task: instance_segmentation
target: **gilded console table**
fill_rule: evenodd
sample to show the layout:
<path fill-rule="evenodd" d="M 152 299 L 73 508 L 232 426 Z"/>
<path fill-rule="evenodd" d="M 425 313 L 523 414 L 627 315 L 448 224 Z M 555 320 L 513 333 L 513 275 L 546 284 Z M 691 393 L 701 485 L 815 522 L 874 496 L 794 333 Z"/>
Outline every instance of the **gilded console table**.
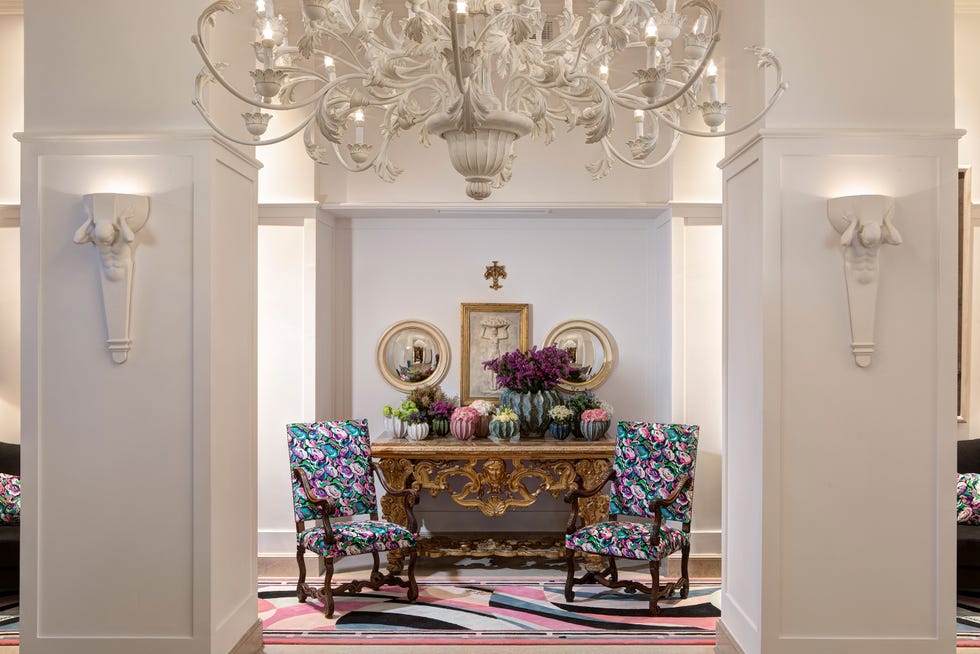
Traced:
<path fill-rule="evenodd" d="M 609 438 L 594 442 L 535 439 L 498 443 L 484 439 L 462 442 L 451 437 L 433 438 L 421 441 L 394 439 L 386 435 L 372 443 L 372 454 L 389 485 L 395 489 L 411 487 L 435 497 L 441 492 L 447 492 L 457 505 L 478 510 L 489 517 L 501 517 L 508 509 L 531 506 L 543 491 L 557 498 L 580 484 L 589 489 L 605 477 L 611 466 L 615 443 Z M 564 558 L 564 548 L 553 539 L 517 539 L 501 542 L 488 538 L 470 540 L 436 537 L 420 541 L 420 553 L 429 556 L 545 556 L 551 558 Z M 602 521 L 608 516 L 608 495 L 601 494 L 580 501 L 580 513 L 586 525 Z M 381 499 L 383 518 L 407 526 L 407 517 L 402 502 L 387 496 Z M 401 552 L 396 551 L 388 553 L 388 569 L 394 573 L 400 572 L 402 564 Z"/>

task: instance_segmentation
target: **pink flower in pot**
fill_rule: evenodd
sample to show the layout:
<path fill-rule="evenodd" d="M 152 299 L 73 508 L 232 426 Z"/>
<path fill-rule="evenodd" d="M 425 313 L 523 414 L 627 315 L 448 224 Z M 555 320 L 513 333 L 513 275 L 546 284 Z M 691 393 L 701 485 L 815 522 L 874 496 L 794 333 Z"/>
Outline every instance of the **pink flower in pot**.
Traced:
<path fill-rule="evenodd" d="M 450 433 L 459 440 L 464 441 L 470 440 L 475 437 L 477 428 L 480 418 L 479 412 L 475 408 L 465 406 L 456 408 L 452 414 L 450 422 Z"/>

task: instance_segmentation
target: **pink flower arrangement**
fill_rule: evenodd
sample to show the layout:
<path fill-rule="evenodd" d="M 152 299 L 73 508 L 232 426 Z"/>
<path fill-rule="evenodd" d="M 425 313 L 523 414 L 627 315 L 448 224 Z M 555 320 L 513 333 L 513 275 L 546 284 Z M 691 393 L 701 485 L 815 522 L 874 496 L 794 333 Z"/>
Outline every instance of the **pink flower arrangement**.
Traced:
<path fill-rule="evenodd" d="M 589 409 L 581 413 L 581 420 L 584 422 L 594 422 L 607 421 L 609 418 L 608 413 L 602 409 Z"/>
<path fill-rule="evenodd" d="M 456 408 L 453 412 L 451 418 L 453 420 L 462 420 L 471 423 L 476 423 L 480 420 L 480 415 L 477 409 L 469 406 L 462 406 Z"/>

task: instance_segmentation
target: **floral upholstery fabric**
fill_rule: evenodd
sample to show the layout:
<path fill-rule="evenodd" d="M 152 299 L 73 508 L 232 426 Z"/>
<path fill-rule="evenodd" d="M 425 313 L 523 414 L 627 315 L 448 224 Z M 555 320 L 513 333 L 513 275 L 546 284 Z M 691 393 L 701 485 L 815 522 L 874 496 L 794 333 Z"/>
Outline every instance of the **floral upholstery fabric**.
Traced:
<path fill-rule="evenodd" d="M 308 529 L 298 534 L 298 543 L 307 549 L 318 554 L 330 557 L 339 557 L 364 553 L 414 547 L 416 543 L 415 537 L 405 528 L 392 523 L 381 521 L 360 521 L 348 523 L 331 524 L 335 542 L 333 546 L 326 545 L 324 541 L 325 532 L 323 527 Z"/>
<path fill-rule="evenodd" d="M 346 420 L 314 423 L 299 423 L 286 426 L 291 469 L 301 469 L 306 475 L 316 498 L 330 499 L 335 507 L 331 517 L 374 513 L 376 509 L 376 492 L 370 466 L 371 456 L 367 420 Z M 295 517 L 298 522 L 317 518 L 317 511 L 307 499 L 303 488 L 293 474 L 292 479 Z"/>
<path fill-rule="evenodd" d="M 673 504 L 662 509 L 663 519 L 690 523 L 693 494 L 693 484 L 699 427 L 692 425 L 667 424 L 623 421 L 619 423 L 614 462 L 616 476 L 611 486 L 609 514 L 654 517 L 648 508 L 653 499 L 668 497 L 677 484 L 677 477 L 686 473 L 691 479 L 690 485 L 681 493 Z"/>
<path fill-rule="evenodd" d="M 21 485 L 19 476 L 4 473 L 0 473 L 0 524 L 19 524 L 20 520 L 21 504 Z"/>
<path fill-rule="evenodd" d="M 980 525 L 980 473 L 966 473 L 958 475 L 957 488 L 957 522 L 961 524 Z"/>
<path fill-rule="evenodd" d="M 688 535 L 682 531 L 662 526 L 655 547 L 650 549 L 651 526 L 643 523 L 617 522 L 604 522 L 587 526 L 566 537 L 566 547 L 578 551 L 634 559 L 660 560 L 688 543 Z"/>

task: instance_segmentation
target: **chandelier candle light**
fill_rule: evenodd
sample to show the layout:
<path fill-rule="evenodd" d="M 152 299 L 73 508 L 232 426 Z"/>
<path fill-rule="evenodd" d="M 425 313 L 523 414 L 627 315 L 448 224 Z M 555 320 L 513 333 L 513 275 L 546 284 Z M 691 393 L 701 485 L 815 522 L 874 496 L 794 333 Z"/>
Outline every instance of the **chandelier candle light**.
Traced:
<path fill-rule="evenodd" d="M 546 10 L 538 0 L 406 0 L 405 9 L 388 10 L 382 0 L 301 0 L 303 33 L 296 46 L 288 44 L 286 19 L 274 11 L 273 0 L 257 0 L 253 48 L 259 66 L 251 72 L 253 90 L 238 91 L 223 75 L 224 64 L 212 61 L 204 35 L 219 13 L 239 10 L 233 0 L 216 0 L 201 14 L 193 41 L 205 64 L 197 79 L 194 104 L 212 128 L 224 138 L 243 145 L 266 145 L 280 142 L 302 132 L 307 153 L 317 163 L 327 164 L 330 153 L 349 172 L 373 171 L 390 183 L 402 172 L 389 158 L 390 142 L 404 132 L 419 130 L 419 141 L 428 147 L 431 135 L 446 141 L 452 166 L 467 180 L 466 195 L 480 201 L 511 178 L 517 140 L 528 135 L 551 144 L 560 126 L 585 128 L 585 142 L 601 147 L 601 158 L 585 166 L 596 180 L 607 175 L 614 160 L 634 168 L 650 169 L 670 159 L 682 134 L 717 138 L 744 130 L 767 114 L 787 89 L 777 57 L 765 47 L 750 47 L 762 69 L 775 70 L 776 88 L 761 111 L 744 125 L 722 131 L 729 105 L 719 100 L 718 71 L 711 57 L 720 39 L 721 12 L 713 0 L 689 0 L 678 8 L 677 0 L 567 0 Z M 201 100 L 208 85 L 216 82 L 254 109 L 241 115 L 253 140 L 233 136 L 215 123 Z M 306 111 L 299 125 L 277 136 L 263 139 L 274 110 Z M 636 132 L 623 153 L 612 138 L 619 113 L 633 116 Z M 680 124 L 682 114 L 699 111 L 708 130 L 703 132 Z M 642 68 L 629 72 L 630 51 L 638 53 Z M 294 65 L 294 59 L 317 63 L 306 67 Z"/>

